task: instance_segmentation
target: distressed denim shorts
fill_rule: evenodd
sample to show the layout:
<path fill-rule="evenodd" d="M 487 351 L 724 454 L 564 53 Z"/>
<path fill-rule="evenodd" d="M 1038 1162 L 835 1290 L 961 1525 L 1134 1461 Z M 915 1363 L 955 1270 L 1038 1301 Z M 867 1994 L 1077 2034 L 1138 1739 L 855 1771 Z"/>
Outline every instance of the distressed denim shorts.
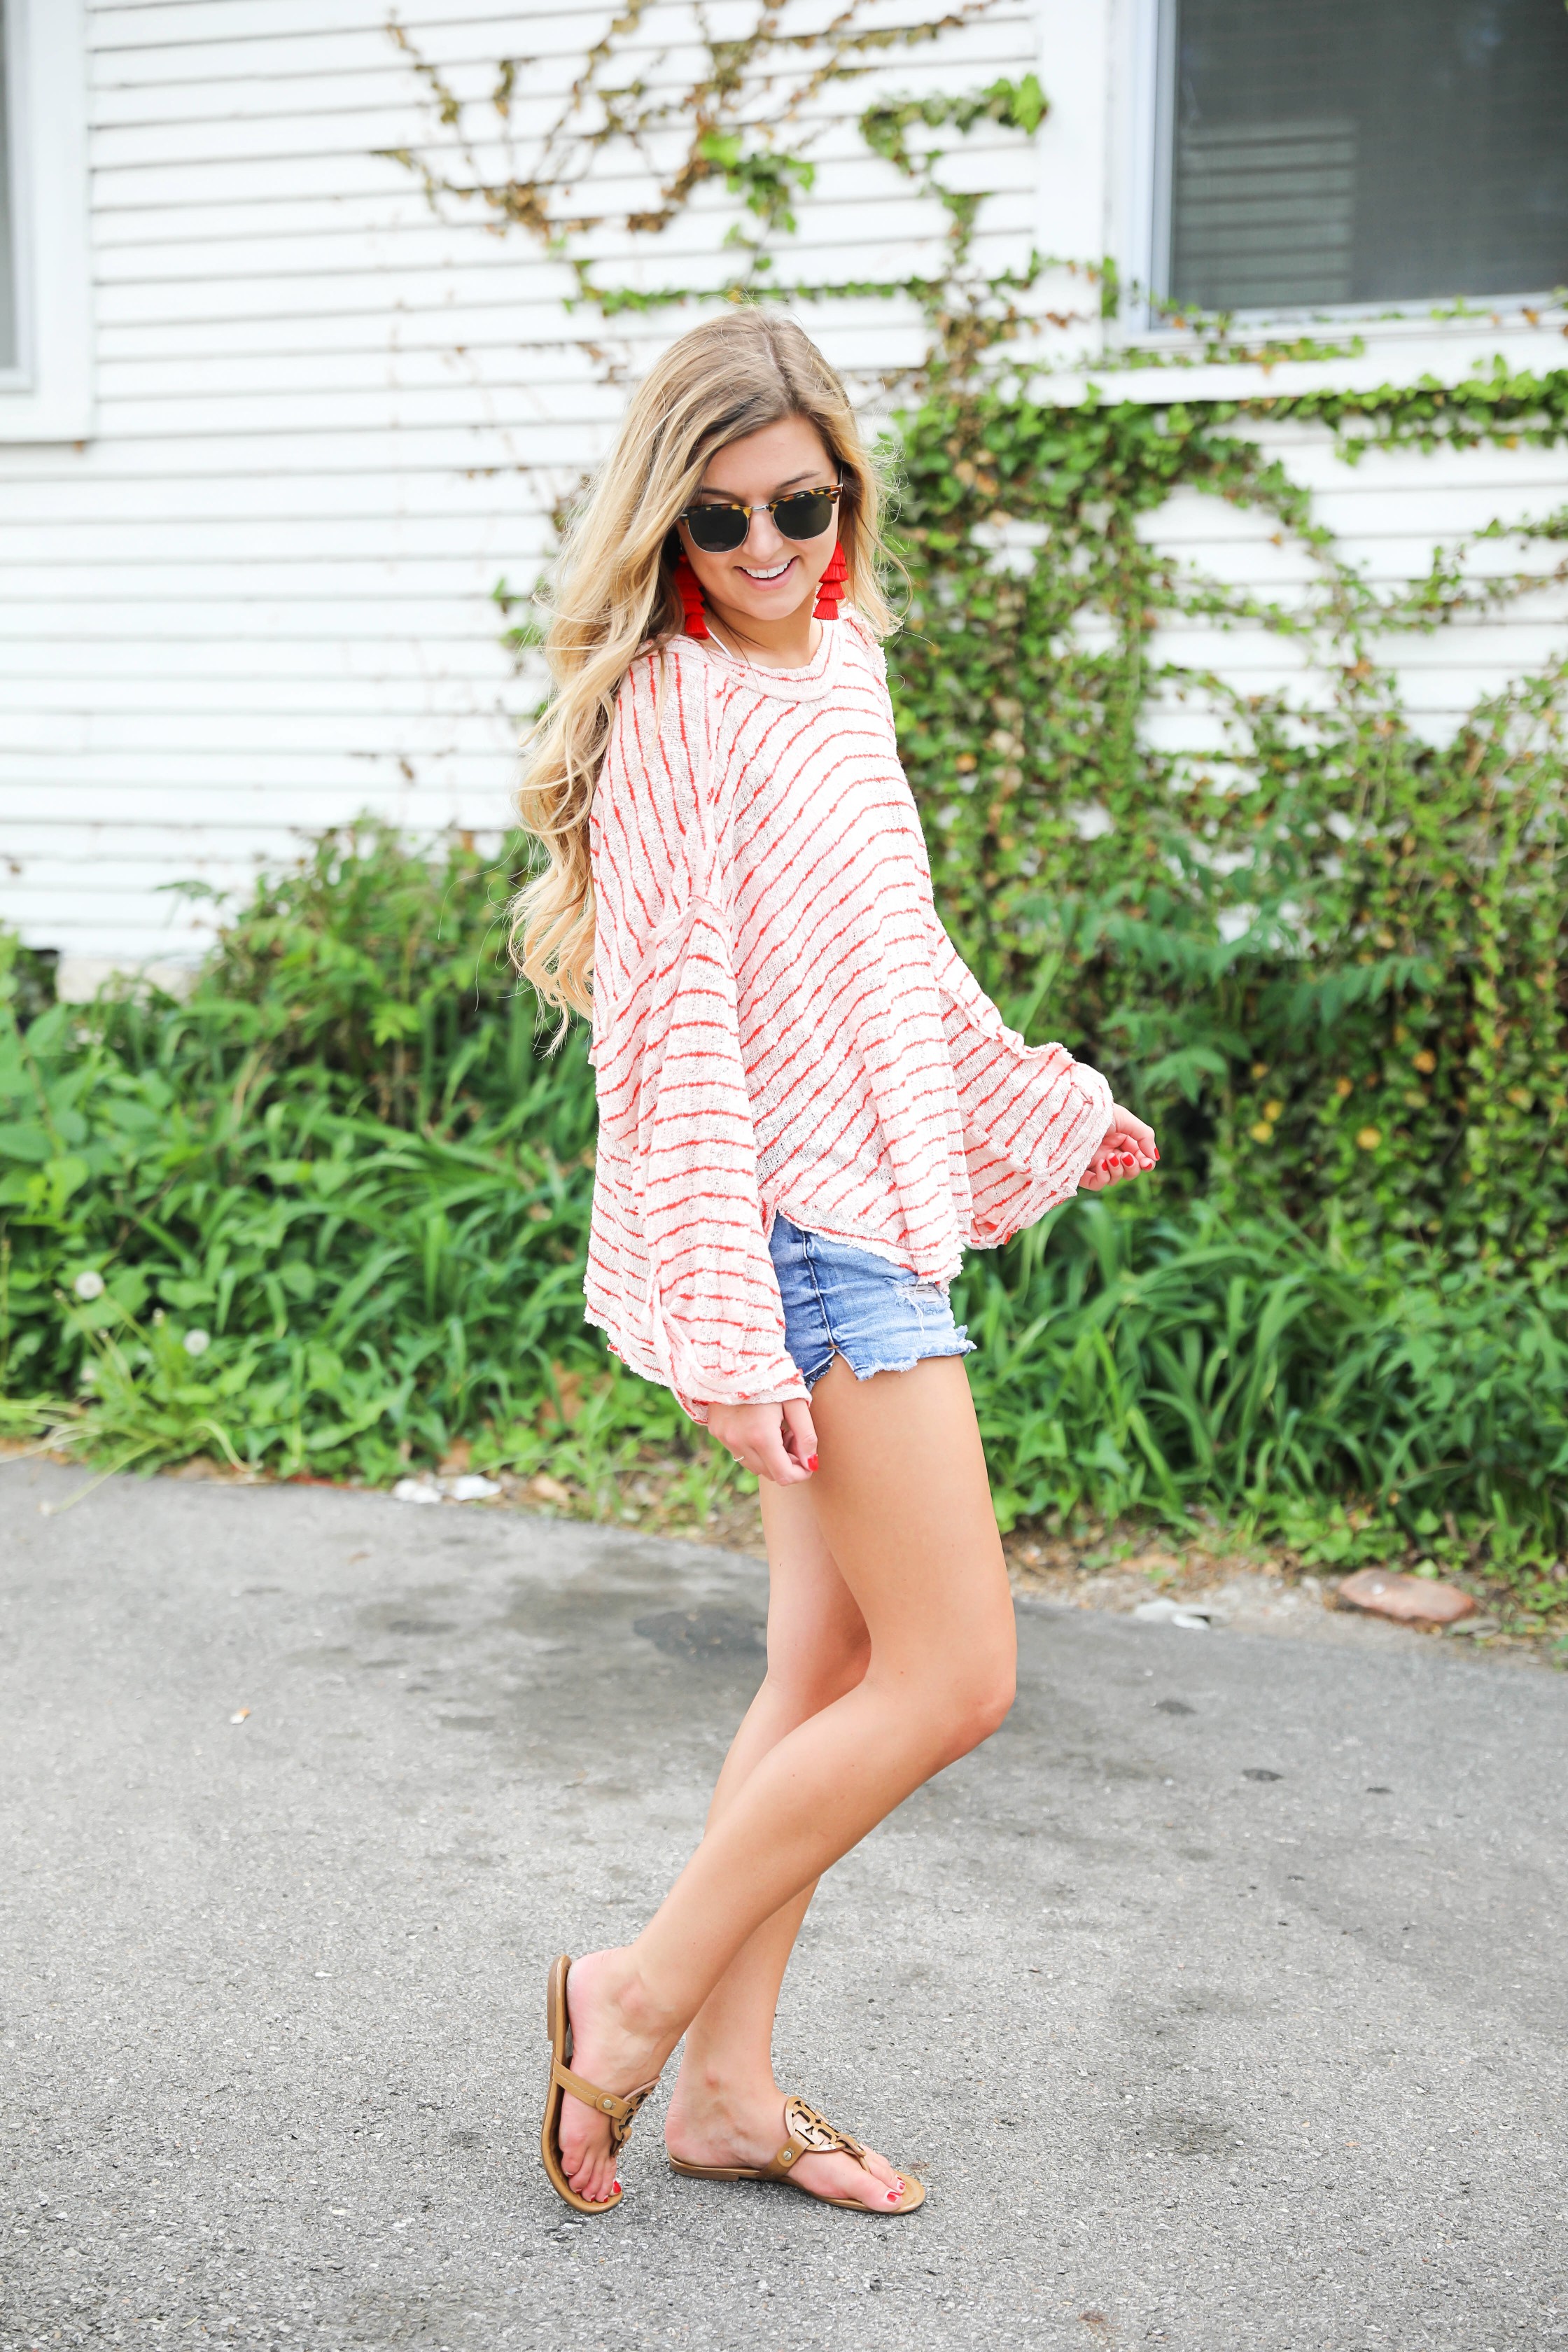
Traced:
<path fill-rule="evenodd" d="M 923 1359 L 961 1355 L 973 1350 L 965 1330 L 955 1325 L 945 1286 L 918 1276 L 865 1250 L 806 1232 L 780 1213 L 774 1221 L 769 1246 L 783 1301 L 787 1349 L 809 1389 L 824 1375 L 837 1352 L 860 1381 L 884 1370 L 906 1370 Z"/>

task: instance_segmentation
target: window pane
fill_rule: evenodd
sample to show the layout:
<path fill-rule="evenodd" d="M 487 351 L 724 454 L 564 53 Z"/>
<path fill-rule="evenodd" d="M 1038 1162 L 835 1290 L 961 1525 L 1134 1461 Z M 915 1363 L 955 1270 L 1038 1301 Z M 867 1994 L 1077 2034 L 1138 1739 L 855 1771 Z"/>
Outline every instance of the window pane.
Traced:
<path fill-rule="evenodd" d="M 18 364 L 14 241 L 16 211 L 11 185 L 11 158 L 8 134 L 9 96 L 5 26 L 5 14 L 4 0 L 0 0 L 0 368 L 12 368 Z"/>
<path fill-rule="evenodd" d="M 1561 0 L 1167 0 L 1176 16 L 1169 294 L 1176 300 L 1216 310 L 1543 292 L 1568 281 L 1568 14 Z"/>

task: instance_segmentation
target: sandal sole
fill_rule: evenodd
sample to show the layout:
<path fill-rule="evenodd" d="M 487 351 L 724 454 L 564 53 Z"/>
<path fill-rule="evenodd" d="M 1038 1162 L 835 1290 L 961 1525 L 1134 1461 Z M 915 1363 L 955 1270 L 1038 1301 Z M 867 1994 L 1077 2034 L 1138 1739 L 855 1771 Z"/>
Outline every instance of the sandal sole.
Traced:
<path fill-rule="evenodd" d="M 547 2039 L 550 2045 L 552 2072 L 547 2086 L 541 2135 L 541 2158 L 548 2180 L 560 2198 L 574 2210 L 589 2216 L 600 2216 L 617 2208 L 625 2192 L 619 2191 L 608 2200 L 597 2203 L 585 2200 L 572 2188 L 564 2174 L 559 2143 L 559 2124 L 564 2095 L 552 2074 L 555 2063 L 566 2063 L 565 2042 L 570 2024 L 566 2000 L 566 1979 L 572 1963 L 569 1956 L 561 1956 L 552 1965 L 547 1985 Z"/>

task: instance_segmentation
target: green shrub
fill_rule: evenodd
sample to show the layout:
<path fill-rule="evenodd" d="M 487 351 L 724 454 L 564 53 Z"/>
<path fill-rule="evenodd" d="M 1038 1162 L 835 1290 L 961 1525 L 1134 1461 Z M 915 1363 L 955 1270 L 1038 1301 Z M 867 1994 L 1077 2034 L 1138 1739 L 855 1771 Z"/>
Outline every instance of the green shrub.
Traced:
<path fill-rule="evenodd" d="M 1283 1220 L 1232 1219 L 1203 1202 L 1175 1216 L 1114 1195 L 1079 1201 L 999 1255 L 973 1260 L 954 1294 L 983 1349 L 973 1360 L 975 1392 L 1005 1516 L 1151 1509 L 1175 1521 L 1203 1507 L 1285 1533 L 1314 1523 L 1331 1498 L 1371 1500 L 1385 1543 L 1389 1518 L 1428 1547 L 1457 1541 L 1460 1517 L 1552 1542 L 1561 1541 L 1568 1483 L 1568 1281 L 1511 1279 L 1403 1244 L 1361 1259 L 1336 1235 L 1320 1244 Z M 1335 1547 L 1320 1528 L 1309 1538 L 1320 1551 Z"/>
<path fill-rule="evenodd" d="M 268 881 L 228 929 L 189 1002 L 112 1000 L 18 1015 L 14 973 L 0 980 L 0 1381 L 13 1429 L 40 1426 L 40 1402 L 68 1401 L 101 1459 L 152 1462 L 206 1452 L 287 1475 L 306 1471 L 383 1480 L 469 1435 L 477 1461 L 577 1479 L 608 1509 L 646 1448 L 688 1459 L 691 1505 L 704 1509 L 726 1475 L 665 1393 L 618 1368 L 582 1321 L 581 1276 L 592 1186 L 593 1091 L 581 1031 L 554 1059 L 497 956 L 507 875 L 458 845 L 421 855 L 370 826 L 321 843 L 300 871 Z M 956 1297 L 983 1349 L 971 1363 L 1003 1518 L 1142 1510 L 1176 1523 L 1205 1508 L 1347 1556 L 1408 1538 L 1439 1553 L 1485 1537 L 1531 1583 L 1563 1540 L 1568 1471 L 1562 1278 L 1440 1255 L 1406 1238 L 1368 1248 L 1337 1227 L 1317 1237 L 1279 1216 L 1226 1211 L 1161 1178 L 1158 1188 L 1079 1202 L 965 1274 Z"/>
<path fill-rule="evenodd" d="M 593 1089 L 580 1037 L 553 1064 L 538 1048 L 532 1003 L 513 992 L 494 951 L 501 878 L 459 846 L 426 861 L 377 829 L 323 842 L 301 871 L 268 882 L 225 937 L 190 1000 L 53 1007 L 26 1027 L 0 1013 L 0 1090 L 10 1122 L 0 1131 L 0 1379 L 12 1395 L 98 1391 L 97 1420 L 127 1439 L 144 1403 L 151 1452 L 177 1450 L 173 1432 L 189 1422 L 187 1450 L 228 1450 L 251 1462 L 385 1475 L 405 1446 L 424 1456 L 480 1421 L 522 1413 L 552 1389 L 552 1364 L 593 1353 L 581 1317 L 580 1247 L 591 1188 Z"/>
<path fill-rule="evenodd" d="M 900 531 L 912 586 L 908 627 L 889 657 L 904 756 L 923 813 L 942 913 L 999 1002 L 1079 1049 L 1160 1126 L 1175 1178 L 1237 1216 L 1283 1213 L 1321 1237 L 1333 1222 L 1368 1245 L 1419 1235 L 1456 1256 L 1530 1262 L 1560 1246 L 1568 1218 L 1568 973 L 1561 951 L 1568 788 L 1562 658 L 1479 706 L 1445 747 L 1423 740 L 1403 709 L 1394 666 L 1403 641 L 1509 603 L 1540 582 L 1540 566 L 1473 580 L 1462 549 L 1439 550 L 1427 577 L 1374 590 L 1314 521 L 1308 496 L 1251 442 L 1234 404 L 1040 406 L 1011 394 L 951 389 L 929 398 L 903 427 Z M 1568 371 L 1547 377 L 1261 405 L 1286 414 L 1329 412 L 1348 463 L 1371 438 L 1418 466 L 1430 441 L 1568 436 Z M 1158 549 L 1161 509 L 1177 490 L 1247 511 L 1287 551 L 1305 583 L 1266 601 L 1177 565 Z M 1300 676 L 1291 688 L 1252 693 L 1180 655 L 1194 631 L 1243 630 Z M 1568 512 L 1479 535 L 1519 542 L 1568 539 Z M 1199 727 L 1185 749 L 1151 723 L 1160 708 Z"/>

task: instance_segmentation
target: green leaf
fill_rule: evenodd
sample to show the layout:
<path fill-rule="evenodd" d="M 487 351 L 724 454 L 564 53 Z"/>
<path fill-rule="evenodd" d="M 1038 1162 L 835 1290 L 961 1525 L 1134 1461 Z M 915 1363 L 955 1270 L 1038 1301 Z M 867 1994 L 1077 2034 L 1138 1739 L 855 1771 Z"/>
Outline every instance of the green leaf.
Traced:
<path fill-rule="evenodd" d="M 37 1122 L 26 1121 L 11 1123 L 0 1123 L 0 1157 L 29 1163 L 42 1163 L 49 1160 L 55 1149 L 53 1141 L 46 1129 Z"/>

